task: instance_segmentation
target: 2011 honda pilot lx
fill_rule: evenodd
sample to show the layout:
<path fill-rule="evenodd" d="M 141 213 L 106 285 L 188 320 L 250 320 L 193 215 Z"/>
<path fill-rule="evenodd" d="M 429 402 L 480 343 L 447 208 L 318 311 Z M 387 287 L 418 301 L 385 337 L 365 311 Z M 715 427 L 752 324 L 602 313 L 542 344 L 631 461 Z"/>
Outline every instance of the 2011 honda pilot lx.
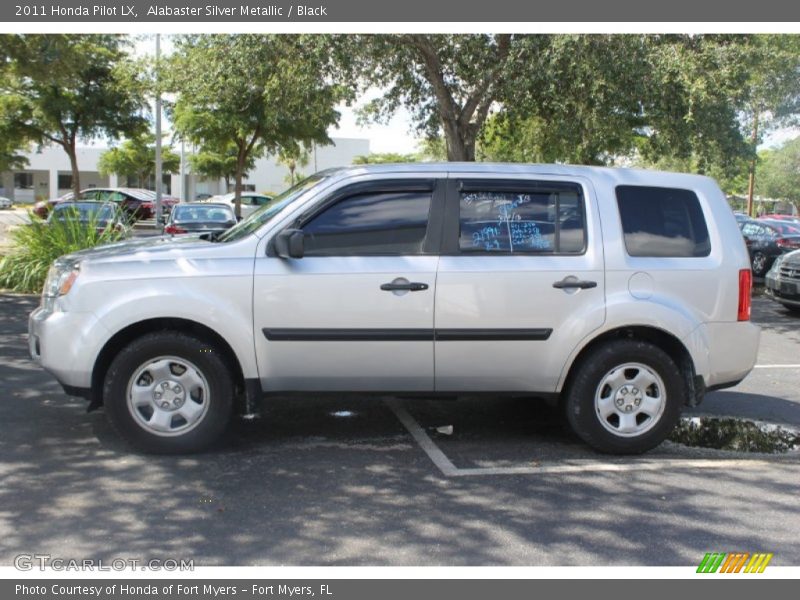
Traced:
<path fill-rule="evenodd" d="M 122 242 L 59 258 L 50 270 L 39 307 L 29 316 L 30 353 L 72 395 L 87 397 L 93 408 L 102 404 L 114 428 L 137 448 L 152 452 L 192 452 L 206 447 L 222 434 L 236 409 L 247 410 L 273 393 L 364 392 L 450 396 L 481 393 L 544 397 L 561 404 L 575 433 L 600 452 L 641 453 L 665 440 L 684 406 L 698 404 L 706 391 L 736 385 L 754 367 L 760 330 L 750 322 L 751 275 L 747 250 L 725 197 L 711 178 L 691 175 L 588 167 L 472 164 L 413 164 L 355 167 L 321 172 L 307 179 L 222 235 Z"/>

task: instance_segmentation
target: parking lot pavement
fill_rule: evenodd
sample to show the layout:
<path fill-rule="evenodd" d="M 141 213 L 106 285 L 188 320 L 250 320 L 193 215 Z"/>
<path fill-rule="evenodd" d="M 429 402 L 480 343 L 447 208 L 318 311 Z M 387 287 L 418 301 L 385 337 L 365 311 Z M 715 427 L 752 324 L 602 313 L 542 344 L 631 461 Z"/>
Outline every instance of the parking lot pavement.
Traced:
<path fill-rule="evenodd" d="M 1 295 L 0 308 L 0 564 L 9 565 L 19 553 L 45 553 L 64 558 L 186 558 L 203 565 L 696 565 L 707 551 L 773 551 L 773 565 L 800 564 L 798 457 L 751 455 L 685 448 L 670 442 L 639 458 L 614 458 L 593 453 L 564 429 L 556 412 L 539 402 L 512 399 L 440 401 L 355 398 L 280 398 L 269 402 L 261 420 L 237 421 L 228 439 L 215 451 L 190 457 L 156 457 L 133 454 L 114 436 L 100 411 L 86 415 L 84 402 L 64 396 L 56 382 L 27 359 L 24 318 L 37 302 L 30 296 Z M 764 326 L 758 369 L 736 389 L 713 393 L 695 413 L 742 415 L 800 425 L 799 368 L 785 366 L 800 361 L 800 322 L 763 298 L 755 298 L 754 318 Z"/>

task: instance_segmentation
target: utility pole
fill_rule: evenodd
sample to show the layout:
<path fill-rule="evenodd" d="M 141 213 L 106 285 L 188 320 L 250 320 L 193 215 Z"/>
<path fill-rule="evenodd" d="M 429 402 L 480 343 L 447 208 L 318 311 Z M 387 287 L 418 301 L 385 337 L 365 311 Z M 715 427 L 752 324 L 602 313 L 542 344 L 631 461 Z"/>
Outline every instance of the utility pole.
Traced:
<path fill-rule="evenodd" d="M 156 221 L 157 229 L 162 223 L 162 159 L 161 152 L 162 148 L 161 117 L 161 111 L 162 107 L 161 103 L 160 76 L 160 34 L 156 33 L 156 65 L 155 69 L 156 89 L 155 110 L 156 114 L 155 133 L 155 177 L 156 199 L 155 203 Z"/>
<path fill-rule="evenodd" d="M 757 144 L 758 140 L 759 112 L 757 108 L 754 114 L 754 120 L 752 136 L 753 156 L 751 160 L 749 171 L 747 209 L 747 214 L 749 217 L 753 217 L 754 205 L 754 194 L 755 176 L 757 161 Z"/>

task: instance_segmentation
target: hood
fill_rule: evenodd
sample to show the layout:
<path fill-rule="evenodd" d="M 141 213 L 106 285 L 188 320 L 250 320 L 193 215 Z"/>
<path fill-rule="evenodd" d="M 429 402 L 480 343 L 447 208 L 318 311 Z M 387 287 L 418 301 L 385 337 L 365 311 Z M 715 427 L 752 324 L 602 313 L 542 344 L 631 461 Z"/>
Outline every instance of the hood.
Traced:
<path fill-rule="evenodd" d="M 192 235 L 178 237 L 164 236 L 127 240 L 103 245 L 76 252 L 62 258 L 71 261 L 78 261 L 103 262 L 124 259 L 148 260 L 173 259 L 179 256 L 188 256 L 194 249 L 208 249 L 213 243 Z"/>
<path fill-rule="evenodd" d="M 795 250 L 784 255 L 783 262 L 784 265 L 790 265 L 795 268 L 800 267 L 800 250 Z"/>

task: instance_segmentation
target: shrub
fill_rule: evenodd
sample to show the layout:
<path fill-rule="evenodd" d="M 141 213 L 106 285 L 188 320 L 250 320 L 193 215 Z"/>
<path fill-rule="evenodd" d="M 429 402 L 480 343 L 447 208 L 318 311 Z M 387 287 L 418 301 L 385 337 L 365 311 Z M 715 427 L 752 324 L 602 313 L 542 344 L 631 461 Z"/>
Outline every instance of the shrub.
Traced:
<path fill-rule="evenodd" d="M 6 288 L 16 292 L 39 293 L 43 286 L 49 267 L 59 257 L 83 249 L 119 240 L 124 236 L 124 232 L 109 228 L 99 230 L 96 221 L 83 222 L 75 220 L 44 222 L 32 216 L 30 225 L 20 226 L 12 232 L 13 247 L 10 253 L 0 260 L 0 288 Z"/>

